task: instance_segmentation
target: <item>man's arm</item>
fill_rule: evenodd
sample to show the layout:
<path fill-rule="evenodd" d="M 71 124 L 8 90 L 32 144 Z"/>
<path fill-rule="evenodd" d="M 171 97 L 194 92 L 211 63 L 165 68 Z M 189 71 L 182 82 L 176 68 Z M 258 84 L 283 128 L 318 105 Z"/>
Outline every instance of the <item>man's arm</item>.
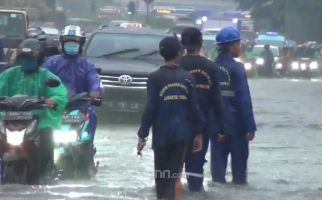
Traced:
<path fill-rule="evenodd" d="M 221 94 L 218 77 L 219 73 L 217 66 L 214 63 L 212 77 L 213 81 L 212 86 L 212 92 L 214 107 L 214 113 L 217 119 L 218 119 L 219 127 L 219 133 L 217 134 L 225 134 L 224 121 L 224 111 L 223 100 Z"/>
<path fill-rule="evenodd" d="M 101 80 L 97 72 L 94 64 L 88 63 L 87 70 L 87 79 L 89 87 L 89 93 L 94 94 L 92 93 L 96 93 L 100 95 L 101 95 L 102 90 L 101 85 Z"/>
<path fill-rule="evenodd" d="M 147 85 L 147 101 L 145 109 L 142 117 L 141 126 L 138 132 L 138 137 L 142 139 L 145 139 L 149 134 L 149 130 L 152 125 L 155 118 L 156 112 L 156 106 L 158 100 L 158 96 L 153 80 L 153 76 L 151 76 L 148 78 Z"/>
<path fill-rule="evenodd" d="M 256 129 L 256 125 L 254 117 L 251 96 L 250 92 L 246 73 L 244 67 L 241 63 L 238 63 L 236 67 L 235 65 L 234 76 L 235 80 L 236 80 L 234 85 L 238 107 L 240 110 L 242 116 L 243 122 L 246 126 L 248 134 L 249 133 L 255 133 Z"/>
<path fill-rule="evenodd" d="M 204 126 L 205 120 L 204 116 L 200 108 L 200 106 L 198 102 L 197 92 L 196 92 L 194 79 L 192 75 L 191 76 L 190 74 L 189 79 L 187 79 L 189 87 L 189 95 L 188 93 L 189 106 L 192 112 L 192 123 L 194 128 L 196 132 L 193 134 L 198 134 L 203 133 Z"/>

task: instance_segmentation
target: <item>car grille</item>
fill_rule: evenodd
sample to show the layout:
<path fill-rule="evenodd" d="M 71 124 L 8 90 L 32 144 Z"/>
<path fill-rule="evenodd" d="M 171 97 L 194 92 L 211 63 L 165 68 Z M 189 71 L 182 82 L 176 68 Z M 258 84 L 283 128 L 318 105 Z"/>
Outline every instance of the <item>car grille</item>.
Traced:
<path fill-rule="evenodd" d="M 102 82 L 103 86 L 106 87 L 126 88 L 143 89 L 145 89 L 147 84 L 147 79 L 149 79 L 145 76 L 141 76 L 135 75 L 136 76 L 124 75 L 107 75 L 103 74 L 105 75 L 100 75 Z"/>

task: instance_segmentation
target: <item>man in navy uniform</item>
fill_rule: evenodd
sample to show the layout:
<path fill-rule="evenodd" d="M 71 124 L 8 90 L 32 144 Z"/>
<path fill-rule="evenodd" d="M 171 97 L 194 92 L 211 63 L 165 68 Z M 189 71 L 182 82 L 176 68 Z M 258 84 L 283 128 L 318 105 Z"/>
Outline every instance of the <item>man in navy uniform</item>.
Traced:
<path fill-rule="evenodd" d="M 212 156 L 214 163 L 212 171 L 213 173 L 213 180 L 216 182 L 226 183 L 225 177 L 227 165 L 228 156 L 230 153 L 231 157 L 233 184 L 247 184 L 247 164 L 249 152 L 249 141 L 253 140 L 255 136 L 256 126 L 254 118 L 252 103 L 251 97 L 248 84 L 246 72 L 243 64 L 235 61 L 234 59 L 240 56 L 241 49 L 240 44 L 240 33 L 234 27 L 225 27 L 216 35 L 216 40 L 220 50 L 219 56 L 217 57 L 216 62 L 220 69 L 219 80 L 224 103 L 225 115 L 225 126 L 226 134 L 224 142 L 219 142 L 213 139 L 212 144 L 215 148 L 214 153 Z"/>
<path fill-rule="evenodd" d="M 185 163 L 188 185 L 189 190 L 196 192 L 203 191 L 203 181 L 204 173 L 203 167 L 206 161 L 205 157 L 208 149 L 210 138 L 216 140 L 223 138 L 224 131 L 223 120 L 223 111 L 221 95 L 219 85 L 217 78 L 218 74 L 218 68 L 215 63 L 200 55 L 200 51 L 202 48 L 202 33 L 196 28 L 191 27 L 184 30 L 182 34 L 181 41 L 182 44 L 187 51 L 187 55 L 181 58 L 180 66 L 190 72 L 190 74 L 194 76 L 196 84 L 196 89 L 198 96 L 198 100 L 202 111 L 205 117 L 205 127 L 203 131 L 203 150 L 197 153 L 189 153 Z"/>
<path fill-rule="evenodd" d="M 139 141 L 138 142 L 138 153 L 140 153 L 145 145 L 145 141 L 149 134 L 149 130 L 152 125 L 152 147 L 154 151 L 155 167 L 155 177 L 157 196 L 158 199 L 164 199 L 175 200 L 180 199 L 180 191 L 181 187 L 180 180 L 180 175 L 187 150 L 194 139 L 192 150 L 196 152 L 202 150 L 202 132 L 204 124 L 204 120 L 198 102 L 195 90 L 193 76 L 183 69 L 179 67 L 176 62 L 179 57 L 181 49 L 180 41 L 173 37 L 167 37 L 160 42 L 159 48 L 161 56 L 165 59 L 165 64 L 159 69 L 150 75 L 147 82 L 147 104 L 142 119 L 141 127 L 138 132 Z"/>

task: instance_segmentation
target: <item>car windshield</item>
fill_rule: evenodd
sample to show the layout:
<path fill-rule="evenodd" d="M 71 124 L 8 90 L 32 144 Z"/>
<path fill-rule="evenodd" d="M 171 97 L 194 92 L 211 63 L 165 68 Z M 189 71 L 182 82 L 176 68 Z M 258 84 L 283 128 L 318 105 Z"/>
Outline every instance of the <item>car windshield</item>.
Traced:
<path fill-rule="evenodd" d="M 156 53 L 159 43 L 163 37 L 162 36 L 150 35 L 128 34 L 124 34 L 96 33 L 90 42 L 86 51 L 86 56 L 94 58 L 102 57 L 109 58 L 115 58 L 134 59 L 141 58 L 143 59 L 148 57 L 151 59 L 161 59 L 161 57 Z"/>
<path fill-rule="evenodd" d="M 14 13 L 4 12 L 0 12 L 0 37 L 17 36 L 24 36 L 26 32 L 26 23 L 24 14 L 20 13 Z"/>
<path fill-rule="evenodd" d="M 299 48 L 295 51 L 294 56 L 296 58 L 311 58 L 311 59 L 315 58 L 316 52 L 314 49 L 310 48 Z"/>
<path fill-rule="evenodd" d="M 260 45 L 262 46 L 254 46 L 253 50 L 254 54 L 258 56 L 259 55 L 264 51 L 264 46 Z M 280 48 L 276 47 L 271 46 L 270 49 L 272 52 L 274 56 L 275 57 L 279 57 L 279 49 Z"/>

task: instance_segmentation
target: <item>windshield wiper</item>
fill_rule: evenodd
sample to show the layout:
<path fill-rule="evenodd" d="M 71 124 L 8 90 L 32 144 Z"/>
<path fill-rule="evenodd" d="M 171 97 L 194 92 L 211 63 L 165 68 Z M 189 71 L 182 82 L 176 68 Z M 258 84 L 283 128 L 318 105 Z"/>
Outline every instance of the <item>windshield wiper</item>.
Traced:
<path fill-rule="evenodd" d="M 107 58 L 112 56 L 124 54 L 132 52 L 140 51 L 140 49 L 138 48 L 133 48 L 129 49 L 126 49 L 110 53 L 106 54 L 104 54 L 97 57 L 99 58 Z"/>
<path fill-rule="evenodd" d="M 134 57 L 133 59 L 140 59 L 144 57 L 154 55 L 159 53 L 159 50 L 155 50 L 150 52 Z"/>

